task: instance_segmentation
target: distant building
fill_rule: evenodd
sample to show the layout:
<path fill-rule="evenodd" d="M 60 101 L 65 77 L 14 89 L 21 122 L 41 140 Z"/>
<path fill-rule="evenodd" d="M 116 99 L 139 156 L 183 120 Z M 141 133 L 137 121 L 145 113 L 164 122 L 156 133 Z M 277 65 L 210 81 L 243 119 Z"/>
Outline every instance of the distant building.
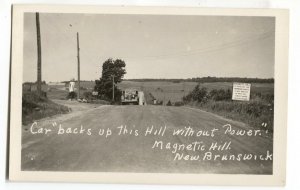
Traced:
<path fill-rule="evenodd" d="M 64 86 L 65 84 L 66 83 L 58 82 L 49 82 L 48 85 L 51 86 Z"/>

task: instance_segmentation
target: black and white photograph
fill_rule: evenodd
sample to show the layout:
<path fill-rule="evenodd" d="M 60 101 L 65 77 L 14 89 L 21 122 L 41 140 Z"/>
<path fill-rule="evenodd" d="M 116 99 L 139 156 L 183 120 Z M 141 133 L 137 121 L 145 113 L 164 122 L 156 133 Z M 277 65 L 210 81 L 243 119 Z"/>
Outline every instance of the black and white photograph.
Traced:
<path fill-rule="evenodd" d="M 280 133 L 285 133 L 276 121 L 277 102 L 285 102 L 284 97 L 276 92 L 286 81 L 278 73 L 278 66 L 288 64 L 276 61 L 278 35 L 285 35 L 278 26 L 278 15 L 269 13 L 253 15 L 233 14 L 196 14 L 140 13 L 122 12 L 117 13 L 105 12 L 70 12 L 48 11 L 22 11 L 21 40 L 19 45 L 22 49 L 19 68 L 18 87 L 19 100 L 11 105 L 20 104 L 20 122 L 19 126 L 20 138 L 19 163 L 9 163 L 18 166 L 21 172 L 50 172 L 54 175 L 61 172 L 84 173 L 169 174 L 221 174 L 239 176 L 273 176 L 278 174 L 276 167 L 275 136 Z"/>

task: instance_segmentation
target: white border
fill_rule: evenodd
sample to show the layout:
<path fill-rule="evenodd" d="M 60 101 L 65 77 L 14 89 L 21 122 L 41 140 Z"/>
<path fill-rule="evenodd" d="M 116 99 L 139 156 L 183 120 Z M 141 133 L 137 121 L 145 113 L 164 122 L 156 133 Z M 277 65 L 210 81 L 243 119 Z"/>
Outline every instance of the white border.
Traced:
<path fill-rule="evenodd" d="M 281 186 L 285 184 L 286 146 L 287 104 L 287 85 L 288 37 L 288 11 L 284 10 L 258 9 L 237 9 L 187 8 L 171 7 L 167 8 L 159 7 L 110 7 L 98 6 L 42 5 L 16 5 L 13 9 L 12 55 L 11 90 L 11 116 L 10 120 L 11 124 L 10 145 L 10 163 L 9 168 L 10 172 L 9 176 L 10 180 L 17 181 L 46 181 L 69 182 L 89 182 L 112 183 L 159 184 L 175 184 L 206 185 L 274 185 Z M 145 174 L 137 173 L 72 172 L 27 172 L 20 170 L 21 158 L 21 106 L 22 94 L 21 90 L 22 80 L 23 34 L 23 12 L 35 12 L 39 12 L 90 13 L 123 14 L 143 14 L 178 15 L 223 15 L 264 16 L 276 16 L 275 51 L 275 103 L 274 148 L 273 152 L 274 156 L 273 169 L 273 175 L 239 175 L 202 174 L 167 174 L 149 173 Z"/>

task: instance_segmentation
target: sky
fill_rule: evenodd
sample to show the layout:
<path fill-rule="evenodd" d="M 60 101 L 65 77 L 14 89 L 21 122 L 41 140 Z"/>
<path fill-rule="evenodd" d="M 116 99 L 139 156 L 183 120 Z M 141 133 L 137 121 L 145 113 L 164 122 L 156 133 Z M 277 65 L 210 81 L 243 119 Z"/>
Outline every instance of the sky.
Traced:
<path fill-rule="evenodd" d="M 274 78 L 275 28 L 275 17 L 221 16 L 199 16 L 193 15 L 189 16 L 171 15 L 116 15 L 94 14 L 46 13 L 40 13 L 40 23 L 42 50 L 42 80 L 54 82 L 70 80 L 77 77 L 77 54 L 76 33 L 79 33 L 81 73 L 81 80 L 95 80 L 101 77 L 101 70 L 103 62 L 109 58 L 125 60 L 126 70 L 125 79 L 149 78 L 187 78 L 213 76 L 220 77 L 243 77 Z M 23 78 L 24 82 L 35 82 L 37 77 L 37 50 L 35 13 L 24 13 L 24 37 Z"/>

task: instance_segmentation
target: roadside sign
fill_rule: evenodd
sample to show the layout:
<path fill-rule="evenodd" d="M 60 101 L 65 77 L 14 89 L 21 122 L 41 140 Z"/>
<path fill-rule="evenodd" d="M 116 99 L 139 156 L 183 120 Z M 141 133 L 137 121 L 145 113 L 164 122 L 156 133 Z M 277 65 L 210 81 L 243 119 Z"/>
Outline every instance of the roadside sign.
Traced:
<path fill-rule="evenodd" d="M 249 101 L 250 99 L 250 92 L 251 84 L 249 83 L 233 83 L 232 100 Z"/>
<path fill-rule="evenodd" d="M 97 96 L 98 94 L 98 92 L 97 91 L 93 91 L 92 94 L 93 96 Z"/>
<path fill-rule="evenodd" d="M 69 84 L 69 92 L 74 92 L 75 86 L 75 82 L 74 81 L 70 81 Z"/>

